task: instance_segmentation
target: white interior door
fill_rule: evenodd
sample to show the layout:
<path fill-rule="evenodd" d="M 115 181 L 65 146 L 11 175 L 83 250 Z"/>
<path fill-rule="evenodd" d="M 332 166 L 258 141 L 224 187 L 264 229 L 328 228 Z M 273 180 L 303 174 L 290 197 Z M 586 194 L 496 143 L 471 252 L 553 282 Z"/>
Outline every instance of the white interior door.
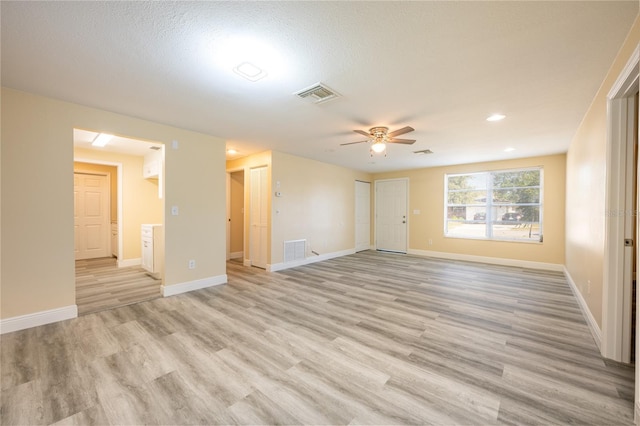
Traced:
<path fill-rule="evenodd" d="M 75 240 L 75 256 L 76 260 L 110 256 L 110 246 L 109 189 L 109 176 L 83 173 L 74 173 L 74 218 Z"/>
<path fill-rule="evenodd" d="M 251 170 L 251 184 L 250 227 L 250 257 L 251 265 L 266 269 L 267 263 L 267 243 L 268 213 L 267 209 L 269 192 L 267 178 L 267 167 L 260 167 Z"/>
<path fill-rule="evenodd" d="M 407 249 L 407 192 L 408 183 L 406 179 L 376 181 L 375 185 L 376 191 L 375 197 L 376 201 L 376 216 L 375 220 L 376 232 L 376 246 L 377 250 L 389 251 L 406 253 Z"/>
<path fill-rule="evenodd" d="M 368 250 L 370 246 L 370 182 L 355 181 L 355 232 L 356 236 L 355 247 L 356 251 Z"/>

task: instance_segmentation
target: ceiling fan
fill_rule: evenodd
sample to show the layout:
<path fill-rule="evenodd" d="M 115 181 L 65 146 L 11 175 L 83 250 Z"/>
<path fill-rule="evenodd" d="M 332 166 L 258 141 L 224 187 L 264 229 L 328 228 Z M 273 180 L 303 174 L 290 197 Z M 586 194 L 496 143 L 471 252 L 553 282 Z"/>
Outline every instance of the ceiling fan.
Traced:
<path fill-rule="evenodd" d="M 399 139 L 395 137 L 415 130 L 412 127 L 408 126 L 402 128 L 391 132 L 388 131 L 388 127 L 379 126 L 377 127 L 372 127 L 368 132 L 361 130 L 353 130 L 357 133 L 367 137 L 366 140 L 341 144 L 341 146 L 368 142 L 372 142 L 371 148 L 372 156 L 374 152 L 376 153 L 381 153 L 385 151 L 387 143 L 412 144 L 416 142 L 416 140 L 406 139 Z"/>

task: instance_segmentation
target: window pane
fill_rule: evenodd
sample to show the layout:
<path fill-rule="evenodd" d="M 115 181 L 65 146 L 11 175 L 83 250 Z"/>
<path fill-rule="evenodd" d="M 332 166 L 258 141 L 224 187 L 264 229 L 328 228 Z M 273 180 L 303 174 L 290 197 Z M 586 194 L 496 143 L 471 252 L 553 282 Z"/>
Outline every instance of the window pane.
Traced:
<path fill-rule="evenodd" d="M 541 225 L 542 169 L 527 169 L 445 176 L 447 206 L 445 222 L 445 232 L 447 236 L 478 238 L 487 238 L 500 240 L 541 241 Z"/>
<path fill-rule="evenodd" d="M 465 189 L 487 189 L 487 173 L 482 173 L 478 174 L 456 175 L 448 176 L 447 182 L 449 191 Z"/>
<path fill-rule="evenodd" d="M 487 191 L 467 190 L 459 190 L 457 191 L 449 191 L 448 198 L 448 204 L 486 204 Z"/>
<path fill-rule="evenodd" d="M 524 170 L 520 171 L 496 172 L 493 173 L 493 188 L 518 187 L 540 186 L 540 170 Z"/>
<path fill-rule="evenodd" d="M 540 189 L 536 187 L 537 188 L 499 189 L 494 189 L 493 194 L 493 200 L 494 204 L 510 204 L 533 203 L 540 203 Z"/>
<path fill-rule="evenodd" d="M 540 222 L 517 222 L 499 221 L 492 224 L 493 226 L 493 237 L 497 239 L 519 240 L 540 241 Z"/>

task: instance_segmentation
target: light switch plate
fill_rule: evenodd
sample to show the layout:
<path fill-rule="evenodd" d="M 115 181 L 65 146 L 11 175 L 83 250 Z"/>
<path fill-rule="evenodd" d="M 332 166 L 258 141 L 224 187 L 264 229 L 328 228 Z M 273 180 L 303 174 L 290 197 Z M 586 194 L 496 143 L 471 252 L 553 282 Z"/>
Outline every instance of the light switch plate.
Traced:
<path fill-rule="evenodd" d="M 178 206 L 172 206 L 171 209 L 171 214 L 175 216 L 176 216 L 180 213 L 179 212 Z"/>

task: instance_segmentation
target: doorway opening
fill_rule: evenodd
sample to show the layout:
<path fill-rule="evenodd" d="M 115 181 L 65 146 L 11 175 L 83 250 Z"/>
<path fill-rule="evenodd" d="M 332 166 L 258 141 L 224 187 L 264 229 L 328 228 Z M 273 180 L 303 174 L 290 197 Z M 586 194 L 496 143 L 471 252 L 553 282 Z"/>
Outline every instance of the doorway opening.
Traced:
<path fill-rule="evenodd" d="M 243 262 L 245 252 L 244 247 L 245 205 L 244 207 L 245 176 L 244 169 L 233 171 L 227 171 L 227 260 Z"/>
<path fill-rule="evenodd" d="M 98 137 L 98 132 L 74 128 L 74 195 L 76 299 L 79 314 L 86 314 L 160 297 L 164 270 L 164 175 L 164 145 L 157 143 L 115 136 L 103 147 L 96 147 L 91 144 Z"/>

